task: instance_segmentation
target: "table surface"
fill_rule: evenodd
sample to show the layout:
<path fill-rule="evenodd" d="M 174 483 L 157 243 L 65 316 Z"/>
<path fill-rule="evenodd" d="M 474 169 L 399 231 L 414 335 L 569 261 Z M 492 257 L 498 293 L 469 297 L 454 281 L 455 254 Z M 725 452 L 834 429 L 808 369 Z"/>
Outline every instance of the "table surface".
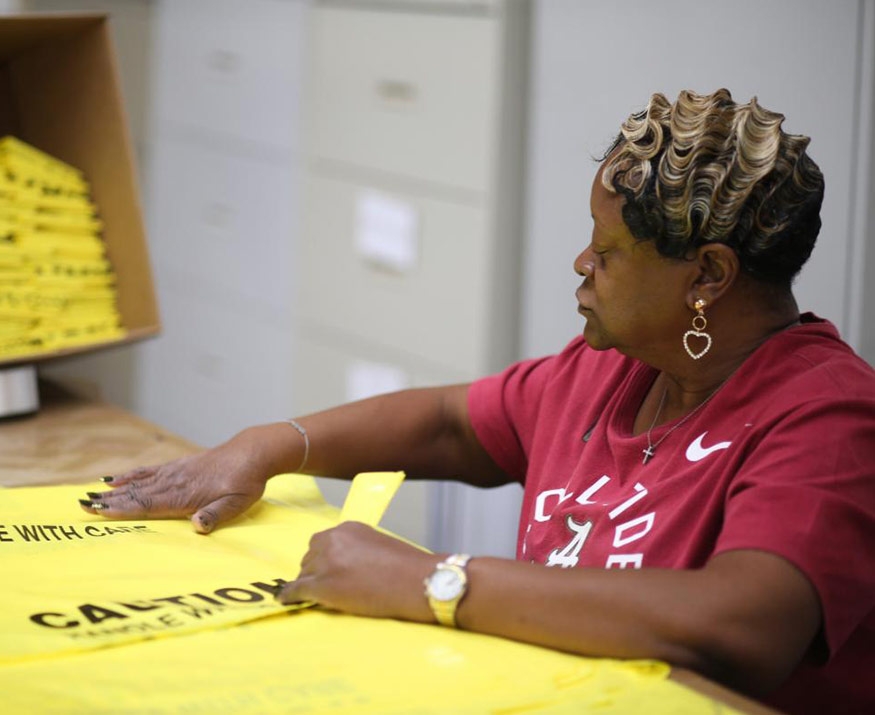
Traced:
<path fill-rule="evenodd" d="M 41 406 L 38 414 L 0 420 L 0 486 L 40 485 L 96 481 L 101 476 L 115 474 L 140 466 L 162 463 L 198 451 L 196 445 L 117 407 L 81 396 L 50 383 L 40 383 Z"/>
<path fill-rule="evenodd" d="M 94 482 L 101 476 L 115 474 L 140 466 L 166 462 L 199 451 L 198 446 L 120 408 L 77 394 L 52 383 L 40 383 L 41 408 L 36 415 L 0 420 L 0 487 L 5 487 Z M 670 676 L 674 680 L 750 715 L 766 715 L 775 711 L 710 681 L 694 672 L 675 668 Z"/>

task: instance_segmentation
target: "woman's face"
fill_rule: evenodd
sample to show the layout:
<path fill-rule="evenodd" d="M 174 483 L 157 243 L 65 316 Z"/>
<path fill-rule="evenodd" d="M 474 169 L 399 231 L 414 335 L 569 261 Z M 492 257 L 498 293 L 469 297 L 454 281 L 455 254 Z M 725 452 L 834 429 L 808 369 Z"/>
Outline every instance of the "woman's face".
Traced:
<path fill-rule="evenodd" d="M 680 349 L 681 338 L 692 316 L 686 301 L 695 269 L 695 262 L 664 258 L 656 250 L 652 241 L 638 241 L 632 236 L 622 218 L 623 197 L 610 192 L 602 186 L 600 169 L 593 184 L 591 196 L 591 211 L 594 223 L 591 244 L 575 259 L 574 268 L 585 279 L 576 292 L 580 312 L 586 319 L 584 335 L 589 345 L 600 350 L 615 348 L 625 354 L 643 359 L 666 350 L 674 352 Z"/>

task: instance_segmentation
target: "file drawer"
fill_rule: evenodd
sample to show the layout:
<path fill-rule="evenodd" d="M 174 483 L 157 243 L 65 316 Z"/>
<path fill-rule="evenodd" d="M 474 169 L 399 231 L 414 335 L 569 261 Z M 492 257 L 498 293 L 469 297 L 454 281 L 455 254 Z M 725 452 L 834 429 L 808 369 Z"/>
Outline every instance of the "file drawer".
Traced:
<path fill-rule="evenodd" d="M 301 86 L 304 3 L 300 0 L 199 0 L 181 2 L 163 2 L 157 18 L 160 25 L 156 30 L 156 49 L 155 118 L 160 122 L 168 121 L 289 150 L 298 147 L 298 104 Z"/>
<path fill-rule="evenodd" d="M 472 377 L 487 368 L 490 278 L 487 217 L 483 209 L 357 184 L 310 173 L 305 181 L 301 262 L 301 294 L 297 304 L 304 320 L 355 336 L 369 344 L 396 349 Z M 407 205 L 415 214 L 413 246 L 409 267 L 401 271 L 380 264 L 363 254 L 358 245 L 362 202 L 373 194 Z"/>
<path fill-rule="evenodd" d="M 153 146 L 151 172 L 162 180 L 152 182 L 150 198 L 152 222 L 150 230 L 154 255 L 159 268 L 192 273 L 228 294 L 248 299 L 262 310 L 290 313 L 293 296 L 290 275 L 294 268 L 294 230 L 298 169 L 294 166 L 280 166 L 216 153 L 186 143 L 163 140 Z"/>
<path fill-rule="evenodd" d="M 162 338 L 142 346 L 142 358 L 138 363 L 138 406 L 153 420 L 205 447 L 215 445 L 248 426 L 283 419 L 291 415 L 293 406 L 292 333 L 287 327 L 259 317 L 252 307 L 219 292 L 212 293 L 200 285 L 192 285 L 186 276 L 172 271 L 159 273 L 159 291 L 164 317 Z"/>
<path fill-rule="evenodd" d="M 488 17 L 402 12 L 376 12 L 351 8 L 315 5 L 312 14 L 310 85 L 308 89 L 310 149 L 314 156 L 484 193 L 490 184 L 496 133 L 498 24 Z"/>

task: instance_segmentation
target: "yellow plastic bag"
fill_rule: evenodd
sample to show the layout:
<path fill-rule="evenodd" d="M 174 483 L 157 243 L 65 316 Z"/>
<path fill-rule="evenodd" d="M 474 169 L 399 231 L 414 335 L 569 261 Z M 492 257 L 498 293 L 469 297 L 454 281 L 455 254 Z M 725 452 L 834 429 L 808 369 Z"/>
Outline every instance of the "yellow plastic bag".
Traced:
<path fill-rule="evenodd" d="M 231 525 L 206 536 L 196 534 L 187 520 L 111 521 L 83 513 L 77 506 L 82 486 L 0 490 L 0 543 L 5 584 L 0 611 L 0 630 L 4 635 L 0 652 L 0 663 L 81 651 L 161 636 L 198 631 L 238 623 L 288 609 L 274 602 L 273 593 L 284 581 L 294 579 L 312 534 L 340 523 L 339 511 L 325 503 L 312 477 L 285 474 L 270 481 L 264 499 Z M 372 488 L 354 487 L 350 493 L 358 520 L 376 525 L 403 477 L 398 473 L 377 473 L 358 476 Z"/>

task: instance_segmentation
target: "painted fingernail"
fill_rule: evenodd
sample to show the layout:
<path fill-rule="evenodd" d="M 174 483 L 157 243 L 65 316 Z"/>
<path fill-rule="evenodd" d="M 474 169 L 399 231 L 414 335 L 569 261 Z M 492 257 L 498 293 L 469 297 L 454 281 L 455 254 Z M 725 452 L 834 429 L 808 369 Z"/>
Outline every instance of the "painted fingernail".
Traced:
<path fill-rule="evenodd" d="M 108 508 L 107 505 L 101 502 L 89 501 L 91 500 L 78 499 L 79 503 L 84 507 L 93 509 L 98 510 L 104 510 Z"/>
<path fill-rule="evenodd" d="M 104 483 L 109 483 L 113 482 L 114 478 L 113 476 L 103 476 L 99 478 L 99 482 L 100 481 Z"/>
<path fill-rule="evenodd" d="M 99 493 L 91 492 L 87 492 L 86 494 L 89 498 L 90 499 L 95 500 L 99 500 L 103 498 L 103 494 Z"/>

